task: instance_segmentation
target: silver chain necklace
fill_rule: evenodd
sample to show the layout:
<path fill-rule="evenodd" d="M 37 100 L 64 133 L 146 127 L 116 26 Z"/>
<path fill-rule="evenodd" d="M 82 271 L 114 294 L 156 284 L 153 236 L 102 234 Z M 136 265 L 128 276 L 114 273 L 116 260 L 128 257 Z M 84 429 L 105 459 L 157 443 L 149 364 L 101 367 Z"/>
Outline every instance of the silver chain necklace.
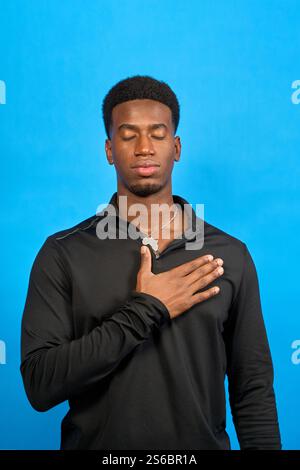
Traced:
<path fill-rule="evenodd" d="M 149 235 L 147 231 L 139 229 L 143 232 L 147 233 L 147 236 L 142 239 L 142 241 L 143 245 L 147 245 L 149 244 L 155 252 L 156 254 L 158 251 L 158 239 L 156 239 L 150 236 Z M 174 215 L 173 216 L 167 223 L 162 225 L 161 229 L 162 229 L 171 223 L 175 218 L 178 212 L 178 209 L 176 205 L 176 210 Z"/>

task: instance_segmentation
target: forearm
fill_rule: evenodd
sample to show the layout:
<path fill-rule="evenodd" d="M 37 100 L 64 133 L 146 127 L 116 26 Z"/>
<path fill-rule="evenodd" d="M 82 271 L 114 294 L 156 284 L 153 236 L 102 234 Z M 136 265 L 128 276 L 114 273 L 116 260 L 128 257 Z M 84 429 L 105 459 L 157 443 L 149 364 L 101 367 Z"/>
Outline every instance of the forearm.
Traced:
<path fill-rule="evenodd" d="M 248 382 L 239 380 L 240 386 L 235 388 L 234 393 L 231 389 L 231 400 L 230 398 L 232 416 L 241 450 L 250 449 L 256 450 L 271 449 L 276 449 L 280 450 L 282 446 L 276 405 L 275 395 L 272 383 L 273 373 L 265 375 L 263 374 L 254 376 Z M 240 387 L 241 392 L 237 392 Z"/>
<path fill-rule="evenodd" d="M 165 306 L 157 299 L 147 294 L 134 292 L 131 300 L 126 303 L 122 308 L 89 333 L 78 339 L 56 345 L 50 346 L 48 340 L 44 347 L 40 348 L 31 354 L 22 353 L 22 362 L 20 368 L 27 396 L 32 406 L 39 411 L 45 411 L 77 394 L 84 392 L 87 388 L 100 381 L 114 371 L 122 360 L 126 356 L 142 343 L 148 339 L 154 329 L 159 327 L 169 319 L 169 313 Z M 22 331 L 22 339 L 23 351 L 27 350 L 28 343 L 33 341 L 32 333 L 24 323 Z"/>

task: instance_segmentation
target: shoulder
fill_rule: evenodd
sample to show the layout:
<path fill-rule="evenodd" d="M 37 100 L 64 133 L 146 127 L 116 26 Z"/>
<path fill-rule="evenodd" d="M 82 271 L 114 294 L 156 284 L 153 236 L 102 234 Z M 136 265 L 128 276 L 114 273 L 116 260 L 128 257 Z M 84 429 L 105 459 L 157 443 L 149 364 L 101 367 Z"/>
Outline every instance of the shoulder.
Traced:
<path fill-rule="evenodd" d="M 234 235 L 223 230 L 204 220 L 204 235 L 207 242 L 214 241 L 214 243 L 222 247 L 223 249 L 232 250 L 237 254 L 240 254 L 243 258 L 247 249 L 246 243 L 242 240 Z"/>
<path fill-rule="evenodd" d="M 51 234 L 47 237 L 46 241 L 50 242 L 50 243 L 56 240 L 61 240 L 68 237 L 75 235 L 81 232 L 81 231 L 85 231 L 94 226 L 99 219 L 99 216 L 95 215 L 94 215 L 87 218 L 68 228 L 57 231 Z"/>
<path fill-rule="evenodd" d="M 68 228 L 62 229 L 58 231 L 52 233 L 47 236 L 44 241 L 40 247 L 36 256 L 35 263 L 40 262 L 45 262 L 50 259 L 56 262 L 61 262 L 62 258 L 64 262 L 64 251 L 62 248 L 62 243 L 72 241 L 79 239 L 81 234 L 87 232 L 94 227 L 96 223 L 99 219 L 99 216 L 93 215 L 83 220 Z"/>

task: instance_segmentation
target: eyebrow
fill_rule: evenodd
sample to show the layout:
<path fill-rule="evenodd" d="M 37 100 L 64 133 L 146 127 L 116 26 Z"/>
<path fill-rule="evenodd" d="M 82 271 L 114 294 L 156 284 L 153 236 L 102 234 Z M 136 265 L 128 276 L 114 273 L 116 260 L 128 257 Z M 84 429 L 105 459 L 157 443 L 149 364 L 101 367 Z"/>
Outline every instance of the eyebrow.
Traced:
<path fill-rule="evenodd" d="M 132 124 L 126 123 L 122 123 L 118 128 L 118 130 L 125 129 L 139 130 L 139 126 Z M 150 125 L 149 124 L 148 128 L 153 129 L 161 128 L 162 127 L 166 129 L 167 131 L 168 127 L 163 123 L 158 123 Z"/>

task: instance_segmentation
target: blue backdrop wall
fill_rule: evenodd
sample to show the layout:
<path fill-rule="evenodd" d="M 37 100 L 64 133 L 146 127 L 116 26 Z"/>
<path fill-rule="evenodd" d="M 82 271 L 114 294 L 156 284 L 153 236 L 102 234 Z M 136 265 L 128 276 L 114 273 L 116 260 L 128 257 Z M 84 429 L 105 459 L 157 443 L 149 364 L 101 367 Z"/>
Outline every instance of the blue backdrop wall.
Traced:
<path fill-rule="evenodd" d="M 64 0 L 0 0 L 0 136 L 2 207 L 1 222 L 0 411 L 1 415 L 0 444 L 1 449 L 58 449 L 60 440 L 60 422 L 69 407 L 66 402 L 43 414 L 32 409 L 26 397 L 20 375 L 20 328 L 30 269 L 37 252 L 47 235 L 71 226 L 95 213 L 98 204 L 108 201 L 116 186 L 115 168 L 107 164 L 104 148 L 105 135 L 101 114 L 102 99 L 110 87 L 122 78 L 136 74 L 148 74 L 165 81 L 173 88 L 181 104 L 181 120 L 178 130 L 182 143 L 181 161 L 174 167 L 173 194 L 179 194 L 194 204 L 203 202 L 207 221 L 245 242 L 253 257 L 258 272 L 263 310 L 275 369 L 275 390 L 284 449 L 300 449 L 299 409 L 300 339 L 298 263 L 299 255 L 299 162 L 300 134 L 299 1 L 287 0 L 193 1 L 147 0 Z M 233 449 L 239 448 L 228 407 L 227 426 Z"/>

